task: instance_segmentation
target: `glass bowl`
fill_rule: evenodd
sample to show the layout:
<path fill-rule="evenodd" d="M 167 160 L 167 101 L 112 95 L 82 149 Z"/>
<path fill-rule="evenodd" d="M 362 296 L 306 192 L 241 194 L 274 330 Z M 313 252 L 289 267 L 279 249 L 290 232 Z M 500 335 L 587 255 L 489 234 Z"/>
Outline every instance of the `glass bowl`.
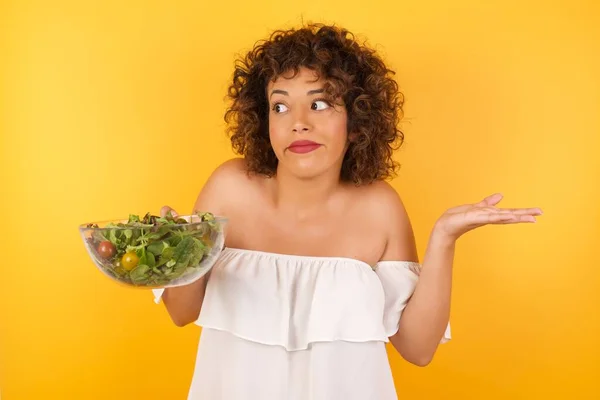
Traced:
<path fill-rule="evenodd" d="M 199 213 L 174 217 L 170 213 L 164 217 L 155 216 L 148 213 L 142 218 L 131 214 L 127 220 L 115 220 L 82 224 L 78 227 L 86 249 L 94 264 L 107 276 L 120 283 L 131 287 L 154 288 L 165 288 L 187 285 L 199 279 L 211 269 L 224 247 L 224 227 L 228 219 L 217 217 L 210 213 Z"/>

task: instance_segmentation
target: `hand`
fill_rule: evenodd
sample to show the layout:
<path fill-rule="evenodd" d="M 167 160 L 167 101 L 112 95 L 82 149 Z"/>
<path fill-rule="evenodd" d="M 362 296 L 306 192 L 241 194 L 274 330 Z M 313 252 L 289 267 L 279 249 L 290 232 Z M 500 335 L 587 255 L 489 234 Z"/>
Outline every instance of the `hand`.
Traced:
<path fill-rule="evenodd" d="M 170 212 L 173 218 L 174 218 L 178 217 L 178 213 L 175 210 L 168 206 L 163 206 L 160 210 L 160 216 L 163 217 L 164 217 Z"/>
<path fill-rule="evenodd" d="M 495 207 L 503 198 L 502 194 L 496 193 L 475 204 L 467 204 L 452 208 L 446 211 L 437 221 L 434 230 L 436 234 L 450 241 L 455 241 L 461 236 L 467 232 L 479 227 L 490 224 L 504 224 L 527 223 L 537 222 L 535 216 L 542 215 L 542 210 L 538 208 L 506 208 L 504 209 Z"/>

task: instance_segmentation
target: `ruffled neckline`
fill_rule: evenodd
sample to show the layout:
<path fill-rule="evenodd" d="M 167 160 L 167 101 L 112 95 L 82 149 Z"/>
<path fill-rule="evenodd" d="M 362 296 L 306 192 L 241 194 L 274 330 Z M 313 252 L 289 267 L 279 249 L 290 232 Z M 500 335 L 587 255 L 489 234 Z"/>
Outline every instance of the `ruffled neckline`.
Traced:
<path fill-rule="evenodd" d="M 354 264 L 371 269 L 375 269 L 377 265 L 383 261 L 381 261 L 374 266 L 373 266 L 364 261 L 355 258 L 339 256 L 319 256 L 301 255 L 272 252 L 251 249 L 247 249 L 232 247 L 225 247 L 222 251 L 225 253 L 254 255 L 285 260 L 290 260 L 310 262 L 324 262 L 329 261 L 333 262 L 340 261 Z"/>

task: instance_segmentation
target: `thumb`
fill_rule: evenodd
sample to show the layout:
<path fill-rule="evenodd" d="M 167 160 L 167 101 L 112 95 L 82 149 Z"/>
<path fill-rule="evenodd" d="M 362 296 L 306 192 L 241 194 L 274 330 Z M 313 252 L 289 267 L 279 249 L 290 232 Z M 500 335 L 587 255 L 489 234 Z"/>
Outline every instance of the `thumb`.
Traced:
<path fill-rule="evenodd" d="M 494 206 L 500 202 L 503 198 L 503 195 L 500 193 L 495 193 L 489 196 L 488 196 L 482 200 L 479 204 L 479 205 L 484 206 Z"/>
<path fill-rule="evenodd" d="M 173 217 L 177 217 L 178 215 L 176 211 L 170 207 L 168 206 L 163 206 L 160 210 L 160 215 L 161 217 L 165 217 L 169 212 L 171 213 Z"/>

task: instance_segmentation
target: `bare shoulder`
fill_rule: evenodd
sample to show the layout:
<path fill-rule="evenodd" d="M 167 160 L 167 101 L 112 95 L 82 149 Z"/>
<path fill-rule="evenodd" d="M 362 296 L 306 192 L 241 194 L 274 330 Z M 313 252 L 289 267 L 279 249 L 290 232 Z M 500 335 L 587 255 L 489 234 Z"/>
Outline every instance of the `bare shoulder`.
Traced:
<path fill-rule="evenodd" d="M 196 200 L 194 207 L 194 211 L 209 211 L 221 215 L 225 215 L 233 207 L 235 203 L 243 199 L 248 192 L 255 190 L 256 184 L 255 180 L 248 174 L 246 166 L 245 160 L 241 158 L 232 158 L 217 166 L 211 174 L 202 188 Z"/>
<path fill-rule="evenodd" d="M 398 191 L 385 181 L 377 181 L 373 183 L 357 189 L 361 199 L 361 203 L 368 214 L 377 221 L 378 225 L 386 234 L 386 246 L 383 254 L 381 260 L 408 261 L 418 261 L 418 258 L 413 229 L 408 212 L 402 199 Z"/>
<path fill-rule="evenodd" d="M 370 184 L 357 187 L 355 193 L 358 197 L 361 207 L 368 212 L 371 217 L 379 221 L 379 223 L 385 223 L 387 227 L 391 227 L 393 223 L 390 219 L 404 218 L 408 217 L 404 204 L 399 194 L 388 182 L 382 181 L 377 181 Z"/>
<path fill-rule="evenodd" d="M 235 182 L 239 183 L 249 178 L 247 172 L 246 163 L 243 158 L 234 158 L 227 160 L 217 166 L 209 178 L 207 184 L 212 184 L 221 186 L 230 184 Z"/>
<path fill-rule="evenodd" d="M 370 184 L 357 187 L 357 189 L 362 199 L 371 205 L 375 207 L 383 202 L 387 206 L 394 205 L 399 206 L 401 202 L 398 192 L 386 181 L 376 181 Z"/>

